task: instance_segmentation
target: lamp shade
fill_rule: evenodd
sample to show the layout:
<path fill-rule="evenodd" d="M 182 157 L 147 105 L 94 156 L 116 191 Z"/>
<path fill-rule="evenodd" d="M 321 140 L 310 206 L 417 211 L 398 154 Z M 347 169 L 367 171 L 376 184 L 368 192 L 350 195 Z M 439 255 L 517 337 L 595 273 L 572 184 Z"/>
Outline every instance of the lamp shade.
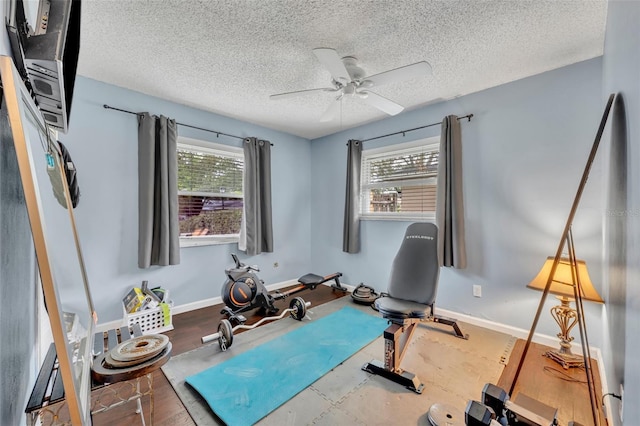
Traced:
<path fill-rule="evenodd" d="M 550 287 L 549 292 L 560 296 L 574 298 L 574 281 L 572 272 L 571 261 L 567 258 L 560 258 Z M 579 277 L 581 294 L 582 299 L 600 303 L 604 302 L 594 287 L 589 275 L 585 261 L 581 260 L 576 260 L 577 270 L 577 276 Z M 554 257 L 548 257 L 539 273 L 527 286 L 529 288 L 544 291 L 546 285 L 555 259 Z"/>

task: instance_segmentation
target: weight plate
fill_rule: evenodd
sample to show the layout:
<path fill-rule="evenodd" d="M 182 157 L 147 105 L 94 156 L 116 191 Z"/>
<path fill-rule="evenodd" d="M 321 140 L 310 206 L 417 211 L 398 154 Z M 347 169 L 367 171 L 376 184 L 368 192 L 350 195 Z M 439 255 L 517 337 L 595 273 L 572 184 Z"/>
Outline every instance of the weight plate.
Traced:
<path fill-rule="evenodd" d="M 123 368 L 114 368 L 106 366 L 106 357 L 108 353 L 104 353 L 95 358 L 92 367 L 92 377 L 96 383 L 105 384 L 120 382 L 143 376 L 152 372 L 163 366 L 170 359 L 172 346 L 170 341 L 167 346 L 156 356 L 143 362 L 143 363 L 134 366 Z"/>
<path fill-rule="evenodd" d="M 300 297 L 296 297 L 290 301 L 290 307 L 291 311 L 290 316 L 296 320 L 301 321 L 305 317 L 306 313 L 306 304 L 304 300 Z"/>
<path fill-rule="evenodd" d="M 169 342 L 169 338 L 167 336 L 158 334 L 139 336 L 121 343 L 109 351 L 112 359 L 118 361 L 125 362 L 151 358 L 159 353 L 166 347 Z"/>
<path fill-rule="evenodd" d="M 438 426 L 465 426 L 465 418 L 464 413 L 451 406 L 444 404 L 436 403 L 431 406 L 428 412 L 428 418 L 431 425 Z"/>
<path fill-rule="evenodd" d="M 110 352 L 107 352 L 104 360 L 104 364 L 105 368 L 118 369 L 133 367 L 143 363 L 151 359 L 155 356 L 145 357 L 145 358 L 128 361 L 120 361 L 114 360 L 111 356 Z"/>
<path fill-rule="evenodd" d="M 354 290 L 351 295 L 352 299 L 357 303 L 369 305 L 373 303 L 378 296 L 374 289 L 365 285 L 361 283 Z"/>
<path fill-rule="evenodd" d="M 233 332 L 231 323 L 228 319 L 223 319 L 220 323 L 218 329 L 219 336 L 218 341 L 221 350 L 225 351 L 232 345 L 233 341 Z"/>

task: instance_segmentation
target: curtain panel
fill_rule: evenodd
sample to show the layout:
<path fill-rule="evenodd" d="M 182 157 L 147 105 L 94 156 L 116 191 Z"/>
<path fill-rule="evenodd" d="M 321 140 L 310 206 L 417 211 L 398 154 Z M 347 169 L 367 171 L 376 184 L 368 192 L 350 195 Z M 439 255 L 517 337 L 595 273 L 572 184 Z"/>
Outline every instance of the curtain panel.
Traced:
<path fill-rule="evenodd" d="M 138 163 L 139 217 L 138 268 L 147 268 L 153 265 L 163 266 L 180 264 L 180 258 L 177 185 L 177 129 L 175 121 L 163 116 L 153 116 L 148 113 L 140 113 L 138 117 Z"/>
<path fill-rule="evenodd" d="M 250 255 L 254 255 L 264 252 L 273 252 L 272 207 L 271 180 L 271 142 L 252 137 L 244 139 L 243 145 L 244 153 L 244 169 L 243 190 L 244 202 L 242 223 L 238 248 Z"/>
<path fill-rule="evenodd" d="M 466 253 L 464 235 L 464 212 L 462 186 L 462 154 L 461 131 L 458 117 L 454 115 L 449 115 L 442 120 L 441 131 L 441 138 L 439 154 L 438 175 L 436 194 L 436 222 L 439 231 L 438 240 L 438 255 L 441 266 L 451 267 L 462 269 L 466 267 Z"/>
<path fill-rule="evenodd" d="M 360 223 L 359 214 L 360 192 L 361 162 L 362 152 L 362 142 L 358 140 L 348 140 L 347 170 L 344 219 L 343 232 L 343 252 L 352 253 L 358 253 L 360 250 Z"/>

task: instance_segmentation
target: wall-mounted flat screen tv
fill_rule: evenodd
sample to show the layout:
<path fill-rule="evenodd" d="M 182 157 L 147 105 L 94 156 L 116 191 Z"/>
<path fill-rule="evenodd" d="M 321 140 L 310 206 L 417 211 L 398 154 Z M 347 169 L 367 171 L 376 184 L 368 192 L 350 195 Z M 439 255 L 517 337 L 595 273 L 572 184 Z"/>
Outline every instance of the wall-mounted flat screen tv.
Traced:
<path fill-rule="evenodd" d="M 6 25 L 10 41 L 15 65 L 32 95 L 47 124 L 65 134 L 68 129 L 70 112 L 77 67 L 80 42 L 80 0 L 9 0 Z"/>

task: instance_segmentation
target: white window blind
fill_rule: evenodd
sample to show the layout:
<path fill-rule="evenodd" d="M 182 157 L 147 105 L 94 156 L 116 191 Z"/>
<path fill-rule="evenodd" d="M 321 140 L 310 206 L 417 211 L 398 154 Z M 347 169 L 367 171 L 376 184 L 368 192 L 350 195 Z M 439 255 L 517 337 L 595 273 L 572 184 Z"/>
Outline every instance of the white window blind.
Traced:
<path fill-rule="evenodd" d="M 242 196 L 242 179 L 244 164 L 243 154 L 201 147 L 178 144 L 178 162 L 179 176 L 178 191 L 192 194 L 197 193 L 210 196 Z"/>
<path fill-rule="evenodd" d="M 409 218 L 430 218 L 435 214 L 437 174 L 439 154 L 439 137 L 372 150 L 363 151 L 361 167 L 361 213 L 366 217 Z"/>
<path fill-rule="evenodd" d="M 190 140 L 183 138 L 178 142 L 178 196 L 181 245 L 198 245 L 237 241 L 241 222 L 243 202 L 243 179 L 244 159 L 242 149 Z"/>

